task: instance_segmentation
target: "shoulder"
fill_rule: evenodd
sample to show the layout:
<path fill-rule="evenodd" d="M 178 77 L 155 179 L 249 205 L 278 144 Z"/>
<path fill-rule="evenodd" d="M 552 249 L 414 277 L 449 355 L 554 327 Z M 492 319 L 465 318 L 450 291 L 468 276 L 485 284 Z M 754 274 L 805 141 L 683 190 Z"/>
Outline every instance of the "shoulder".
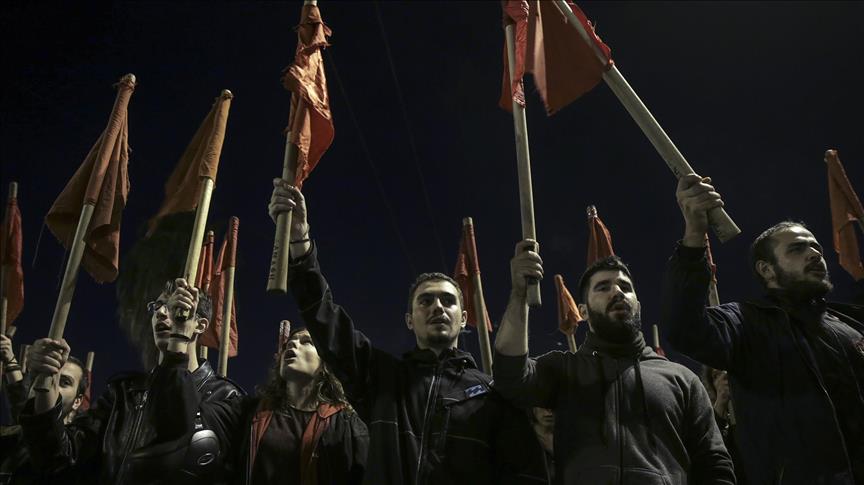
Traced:
<path fill-rule="evenodd" d="M 229 399 L 235 397 L 248 395 L 244 389 L 236 382 L 226 377 L 214 375 L 203 384 L 202 388 L 202 392 L 204 399 Z"/>

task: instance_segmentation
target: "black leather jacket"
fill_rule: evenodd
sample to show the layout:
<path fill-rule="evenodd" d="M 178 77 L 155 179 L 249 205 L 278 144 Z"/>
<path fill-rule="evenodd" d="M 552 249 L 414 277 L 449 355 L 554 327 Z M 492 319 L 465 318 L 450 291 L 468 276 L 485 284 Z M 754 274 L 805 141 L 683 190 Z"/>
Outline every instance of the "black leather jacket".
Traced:
<path fill-rule="evenodd" d="M 66 427 L 62 424 L 60 403 L 45 413 L 33 414 L 33 400 L 28 401 L 19 419 L 22 428 L 24 441 L 35 469 L 50 477 L 64 479 L 63 483 L 75 483 L 134 484 L 142 483 L 134 473 L 127 473 L 130 467 L 129 456 L 135 451 L 156 445 L 157 426 L 172 427 L 172 415 L 164 410 L 152 409 L 148 404 L 150 373 L 123 373 L 109 379 L 106 389 L 91 409 L 80 415 Z M 215 374 L 209 363 L 204 361 L 192 375 L 196 388 L 205 401 L 225 400 L 246 394 L 238 385 Z M 178 430 L 178 437 L 187 436 L 195 430 Z M 135 461 L 140 468 L 140 454 Z"/>

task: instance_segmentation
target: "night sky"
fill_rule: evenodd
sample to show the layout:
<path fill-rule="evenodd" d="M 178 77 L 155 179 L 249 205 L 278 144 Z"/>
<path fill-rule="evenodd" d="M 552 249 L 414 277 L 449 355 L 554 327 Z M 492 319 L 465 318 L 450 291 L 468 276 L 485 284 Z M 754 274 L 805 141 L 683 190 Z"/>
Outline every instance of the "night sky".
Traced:
<path fill-rule="evenodd" d="M 229 375 L 249 390 L 266 375 L 280 318 L 300 321 L 293 300 L 264 294 L 274 227 L 266 213 L 273 177 L 280 175 L 290 96 L 280 85 L 280 71 L 293 59 L 301 3 L 116 3 L 112 6 L 72 3 L 3 2 L 0 26 L 3 72 L 0 93 L 0 153 L 3 194 L 9 181 L 18 180 L 23 217 L 26 300 L 14 348 L 47 334 L 63 268 L 64 250 L 46 230 L 37 246 L 42 218 L 105 126 L 116 92 L 110 87 L 127 71 L 138 75 L 138 85 L 129 107 L 131 193 L 124 213 L 121 252 L 129 250 L 161 203 L 164 183 L 220 89 L 235 93 L 209 220 L 218 227 L 234 214 L 240 218 L 237 300 L 241 354 L 229 363 Z M 326 60 L 336 140 L 306 184 L 312 232 L 336 298 L 377 346 L 399 354 L 413 346 L 413 334 L 403 325 L 407 287 L 419 271 L 452 271 L 464 215 L 474 217 L 487 307 L 497 326 L 509 293 L 509 259 L 521 234 L 511 115 L 496 107 L 501 85 L 503 32 L 498 2 L 341 2 L 321 0 L 322 17 L 334 31 Z M 746 266 L 746 247 L 762 229 L 787 217 L 806 221 L 822 244 L 831 248 L 831 229 L 823 151 L 836 147 L 858 194 L 864 193 L 864 141 L 861 114 L 864 103 L 863 3 L 657 3 L 641 2 L 579 3 L 611 48 L 616 64 L 698 173 L 711 176 L 743 234 L 727 244 L 714 243 L 721 300 L 732 301 L 759 294 Z M 559 331 L 552 274 L 561 273 L 573 291 L 586 262 L 585 206 L 594 203 L 612 233 L 615 251 L 632 265 L 646 329 L 657 320 L 663 267 L 684 227 L 674 196 L 675 178 L 605 84 L 550 118 L 528 79 L 526 87 L 537 228 L 547 275 L 542 287 L 545 306 L 531 314 L 531 353 L 567 348 Z M 96 351 L 96 391 L 110 374 L 139 367 L 138 355 L 117 325 L 114 284 L 98 285 L 81 272 L 66 332 L 74 356 Z M 830 249 L 826 256 L 839 300 L 850 293 L 851 281 Z M 476 354 L 476 334 L 470 333 L 460 344 Z"/>

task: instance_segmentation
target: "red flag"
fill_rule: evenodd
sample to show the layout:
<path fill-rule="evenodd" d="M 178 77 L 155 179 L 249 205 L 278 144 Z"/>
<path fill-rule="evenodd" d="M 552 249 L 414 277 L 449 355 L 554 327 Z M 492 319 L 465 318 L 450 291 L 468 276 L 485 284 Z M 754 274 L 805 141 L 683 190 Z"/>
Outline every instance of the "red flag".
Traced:
<path fill-rule="evenodd" d="M 828 180 L 830 204 L 831 209 L 834 247 L 839 256 L 840 265 L 857 281 L 864 278 L 864 266 L 862 262 L 855 230 L 854 223 L 864 224 L 864 209 L 847 176 L 836 150 L 827 150 L 824 157 L 828 168 Z"/>
<path fill-rule="evenodd" d="M 588 226 L 589 236 L 588 241 L 587 264 L 589 267 L 596 261 L 615 254 L 612 247 L 611 234 L 605 225 L 599 217 L 595 206 L 592 205 L 587 208 L 588 218 Z"/>
<path fill-rule="evenodd" d="M 215 236 L 213 231 L 208 231 L 202 247 L 198 270 L 196 276 L 195 286 L 204 292 L 208 292 L 211 283 L 213 271 L 213 248 L 215 244 Z"/>
<path fill-rule="evenodd" d="M 22 218 L 16 197 L 10 197 L 7 204 L 6 217 L 0 242 L 0 262 L 6 271 L 5 292 L 3 296 L 7 299 L 7 324 L 10 328 L 23 308 L 24 298 L 23 272 L 22 265 Z"/>
<path fill-rule="evenodd" d="M 476 328 L 479 320 L 478 315 L 478 310 L 474 304 L 474 297 L 477 290 L 474 285 L 473 278 L 474 274 L 480 275 L 479 265 L 473 228 L 473 224 L 464 224 L 460 244 L 456 265 L 454 271 L 453 277 L 459 284 L 462 291 L 464 302 L 464 306 L 467 313 L 467 323 Z M 482 318 L 488 331 L 493 331 L 491 320 L 485 308 Z"/>
<path fill-rule="evenodd" d="M 84 371 L 88 377 L 88 381 L 83 396 L 82 401 L 77 411 L 79 413 L 86 411 L 91 407 L 91 391 L 93 380 L 93 374 L 92 370 L 85 370 Z"/>
<path fill-rule="evenodd" d="M 332 33 L 322 20 L 318 7 L 314 5 L 303 5 L 300 24 L 296 28 L 298 39 L 294 63 L 284 70 L 282 80 L 285 88 L 292 92 L 290 120 L 287 129 L 290 133 L 289 142 L 298 146 L 297 166 L 295 174 L 295 186 L 302 188 L 303 183 L 332 143 L 334 136 L 334 129 L 330 106 L 322 52 L 325 47 L 329 46 L 327 39 Z M 302 108 L 298 110 L 299 99 L 303 100 Z"/>
<path fill-rule="evenodd" d="M 522 85 L 522 78 L 526 72 L 532 73 L 535 86 L 544 102 L 548 114 L 552 114 L 592 89 L 601 81 L 603 72 L 613 65 L 610 49 L 596 34 L 593 26 L 578 6 L 568 0 L 568 4 L 590 37 L 593 47 L 582 38 L 576 29 L 567 24 L 566 18 L 551 1 L 509 0 L 502 2 L 505 24 L 515 23 L 516 63 L 513 83 L 509 78 L 506 45 L 504 52 L 505 67 L 502 94 L 499 105 L 510 112 L 513 100 L 524 106 L 524 91 Z M 602 63 L 594 49 L 605 57 L 606 61 Z"/>
<path fill-rule="evenodd" d="M 554 276 L 558 299 L 558 310 L 559 330 L 566 335 L 570 335 L 574 334 L 578 326 L 583 319 L 576 303 L 574 299 L 564 283 L 563 277 L 559 274 Z"/>
<path fill-rule="evenodd" d="M 84 237 L 85 246 L 82 262 L 84 269 L 98 282 L 115 281 L 119 270 L 119 245 L 122 211 L 126 204 L 129 188 L 127 169 L 129 155 L 127 110 L 129 101 L 135 86 L 134 76 L 127 75 L 117 84 L 118 92 L 107 126 L 88 154 L 84 161 L 55 201 L 44 222 L 62 245 L 67 249 L 71 248 L 83 205 L 95 205 L 94 212 Z"/>
<path fill-rule="evenodd" d="M 225 290 L 227 283 L 227 275 L 225 269 L 236 266 L 236 247 L 238 226 L 236 217 L 232 217 L 230 226 L 214 267 L 213 281 L 210 286 L 210 295 L 212 303 L 212 320 L 205 331 L 199 338 L 199 344 L 216 349 L 220 348 L 220 343 L 223 326 L 223 321 Z M 229 342 L 229 358 L 238 355 L 238 336 L 236 314 L 236 300 L 232 300 Z"/>
<path fill-rule="evenodd" d="M 194 211 L 197 207 L 204 187 L 204 179 L 209 178 L 215 182 L 226 130 L 227 120 L 233 95 L 227 90 L 223 90 L 187 147 L 165 185 L 165 199 L 157 214 L 149 222 L 147 238 L 152 234 L 161 218 L 169 214 Z"/>

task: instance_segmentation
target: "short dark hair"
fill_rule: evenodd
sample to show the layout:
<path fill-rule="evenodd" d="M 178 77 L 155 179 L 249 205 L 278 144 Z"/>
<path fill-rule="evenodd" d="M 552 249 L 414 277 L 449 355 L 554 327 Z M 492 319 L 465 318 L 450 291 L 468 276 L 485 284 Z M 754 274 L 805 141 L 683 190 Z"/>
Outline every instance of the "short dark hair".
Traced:
<path fill-rule="evenodd" d="M 761 260 L 776 264 L 777 260 L 774 251 L 776 247 L 776 240 L 772 237 L 777 233 L 795 227 L 800 227 L 806 230 L 809 230 L 805 223 L 789 220 L 785 220 L 770 227 L 761 233 L 753 242 L 750 247 L 749 256 L 751 270 L 754 276 L 760 283 L 763 287 L 767 284 L 756 269 L 756 263 Z"/>
<path fill-rule="evenodd" d="M 67 363 L 70 362 L 78 366 L 81 370 L 81 377 L 78 383 L 78 387 L 76 391 L 76 397 L 79 396 L 84 395 L 89 385 L 89 378 L 88 373 L 85 366 L 79 359 L 75 357 L 70 355 L 67 359 Z"/>
<path fill-rule="evenodd" d="M 418 288 L 422 284 L 429 281 L 446 281 L 454 285 L 456 289 L 461 307 L 464 309 L 464 299 L 461 287 L 457 281 L 448 275 L 438 272 L 433 272 L 429 273 L 423 273 L 418 276 L 412 284 L 409 289 L 407 313 L 412 313 L 413 309 L 413 299 Z"/>
<path fill-rule="evenodd" d="M 620 257 L 613 255 L 602 259 L 598 260 L 588 267 L 582 275 L 579 281 L 579 295 L 581 304 L 587 304 L 587 296 L 589 283 L 592 276 L 597 273 L 603 271 L 621 271 L 628 277 L 635 288 L 635 283 L 628 267 Z"/>
<path fill-rule="evenodd" d="M 196 316 L 200 319 L 207 319 L 208 321 L 212 321 L 212 301 L 209 295 L 204 291 L 199 289 L 198 300 L 198 304 L 196 310 Z M 168 280 L 163 288 L 162 293 L 170 295 L 176 290 L 176 285 L 175 280 Z"/>

